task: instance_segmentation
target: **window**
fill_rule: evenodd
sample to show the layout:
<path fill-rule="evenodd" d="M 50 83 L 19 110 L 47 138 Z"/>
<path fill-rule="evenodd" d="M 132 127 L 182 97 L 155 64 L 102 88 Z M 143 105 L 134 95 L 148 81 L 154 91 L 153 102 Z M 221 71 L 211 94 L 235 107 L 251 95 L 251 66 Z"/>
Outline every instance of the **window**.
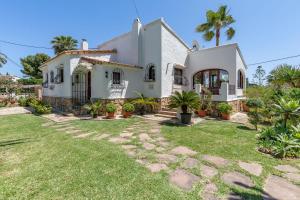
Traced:
<path fill-rule="evenodd" d="M 244 87 L 244 77 L 242 72 L 241 71 L 240 69 L 238 72 L 238 83 L 237 84 L 239 89 L 243 89 Z"/>
<path fill-rule="evenodd" d="M 174 84 L 181 85 L 183 84 L 183 71 L 182 69 L 174 68 Z"/>
<path fill-rule="evenodd" d="M 45 75 L 45 83 L 48 83 L 49 81 L 49 77 L 47 72 Z"/>
<path fill-rule="evenodd" d="M 63 83 L 64 81 L 64 69 L 62 68 L 58 68 L 57 71 L 57 80 L 55 80 L 59 83 Z"/>
<path fill-rule="evenodd" d="M 113 84 L 120 84 L 121 82 L 121 73 L 119 72 L 113 72 Z"/>
<path fill-rule="evenodd" d="M 228 82 L 229 80 L 229 75 L 227 71 L 226 70 L 218 69 L 207 69 L 209 70 L 205 70 L 197 72 L 193 77 L 193 89 L 195 84 L 200 84 L 204 86 L 202 87 L 209 88 L 213 88 L 217 89 L 220 88 L 222 82 Z"/>
<path fill-rule="evenodd" d="M 54 78 L 55 80 L 54 76 L 54 72 L 52 70 L 50 73 L 50 82 L 53 83 L 54 83 Z"/>
<path fill-rule="evenodd" d="M 155 66 L 153 64 L 149 64 L 146 69 L 145 81 L 155 81 Z"/>

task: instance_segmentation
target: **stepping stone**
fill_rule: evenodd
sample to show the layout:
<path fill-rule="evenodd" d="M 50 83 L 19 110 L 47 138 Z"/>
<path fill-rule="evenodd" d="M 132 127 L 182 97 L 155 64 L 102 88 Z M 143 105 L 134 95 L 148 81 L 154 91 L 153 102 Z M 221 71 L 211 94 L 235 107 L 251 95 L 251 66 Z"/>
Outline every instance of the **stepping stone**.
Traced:
<path fill-rule="evenodd" d="M 300 183 L 300 174 L 294 173 L 287 173 L 283 175 L 284 177 L 292 181 Z"/>
<path fill-rule="evenodd" d="M 110 134 L 103 134 L 95 136 L 92 140 L 94 140 L 98 141 L 106 138 L 110 136 Z"/>
<path fill-rule="evenodd" d="M 203 190 L 202 193 L 202 199 L 207 200 L 218 200 L 218 199 L 215 194 L 216 192 L 217 194 L 217 190 L 218 190 L 216 185 L 213 183 L 209 183 L 205 185 Z"/>
<path fill-rule="evenodd" d="M 169 180 L 170 183 L 186 191 L 188 191 L 192 189 L 193 187 L 200 179 L 199 177 L 193 174 L 182 169 L 176 169 L 176 170 L 170 173 Z"/>
<path fill-rule="evenodd" d="M 159 133 L 160 131 L 160 129 L 150 129 L 150 131 L 148 132 L 153 133 Z"/>
<path fill-rule="evenodd" d="M 161 141 L 159 141 L 158 144 L 163 147 L 167 147 L 171 144 L 169 142 Z"/>
<path fill-rule="evenodd" d="M 159 137 L 155 139 L 158 141 L 165 141 L 167 140 L 163 137 Z"/>
<path fill-rule="evenodd" d="M 298 169 L 289 165 L 280 165 L 273 167 L 278 170 L 284 172 L 297 173 L 300 171 Z"/>
<path fill-rule="evenodd" d="M 186 168 L 190 169 L 196 167 L 199 163 L 200 162 L 196 159 L 192 158 L 187 158 L 183 163 L 183 167 Z"/>
<path fill-rule="evenodd" d="M 256 176 L 260 176 L 260 175 L 262 172 L 262 166 L 260 164 L 254 163 L 250 163 L 239 161 L 239 163 L 238 163 L 241 168 L 245 170 L 251 174 Z"/>
<path fill-rule="evenodd" d="M 66 133 L 71 134 L 80 133 L 82 131 L 80 130 L 76 129 L 74 130 L 70 130 L 66 131 Z"/>
<path fill-rule="evenodd" d="M 245 188 L 250 188 L 254 187 L 254 185 L 250 178 L 238 172 L 227 172 L 229 173 L 225 173 L 222 177 L 222 179 L 226 184 L 235 186 L 239 186 Z"/>
<path fill-rule="evenodd" d="M 134 145 L 122 145 L 122 148 L 126 150 L 135 149 L 138 147 Z"/>
<path fill-rule="evenodd" d="M 121 144 L 130 142 L 130 140 L 125 138 L 119 137 L 112 137 L 114 138 L 110 138 L 109 141 L 110 142 L 117 144 Z"/>
<path fill-rule="evenodd" d="M 128 149 L 130 150 L 126 150 L 126 154 L 130 157 L 135 157 L 136 156 L 136 152 L 134 150 Z"/>
<path fill-rule="evenodd" d="M 200 168 L 201 176 L 206 178 L 210 178 L 209 179 L 214 177 L 214 176 L 218 174 L 218 172 L 216 168 L 205 165 L 201 165 Z"/>
<path fill-rule="evenodd" d="M 280 200 L 299 200 L 300 198 L 300 187 L 293 184 L 283 178 L 277 176 L 271 175 L 267 178 L 264 188 L 263 197 L 263 199 L 268 200 L 275 200 L 273 199 Z"/>
<path fill-rule="evenodd" d="M 133 133 L 123 133 L 119 135 L 121 136 L 119 137 L 128 138 L 132 137 Z"/>
<path fill-rule="evenodd" d="M 165 164 L 159 163 L 152 163 L 154 164 L 150 164 L 146 166 L 152 173 L 154 173 L 158 172 L 162 170 L 167 170 L 168 168 Z"/>
<path fill-rule="evenodd" d="M 48 122 L 44 123 L 40 126 L 45 127 L 46 127 L 50 126 L 54 124 L 53 122 Z"/>
<path fill-rule="evenodd" d="M 60 131 L 65 131 L 75 129 L 75 127 L 65 127 L 63 128 L 58 128 L 55 130 Z"/>
<path fill-rule="evenodd" d="M 147 150 L 153 150 L 156 146 L 153 144 L 149 143 L 145 142 L 147 143 L 143 143 L 143 147 Z"/>
<path fill-rule="evenodd" d="M 144 165 L 148 164 L 148 161 L 145 159 L 137 159 L 136 162 L 142 165 Z"/>
<path fill-rule="evenodd" d="M 227 195 L 226 200 L 242 200 L 244 199 L 235 193 L 234 192 L 230 192 L 228 196 Z"/>
<path fill-rule="evenodd" d="M 173 155 L 165 154 L 157 154 L 156 157 L 157 158 L 159 162 L 167 164 L 172 163 L 176 163 L 177 161 L 177 157 Z"/>
<path fill-rule="evenodd" d="M 162 147 L 158 147 L 154 150 L 156 150 L 156 152 L 160 153 L 166 150 L 165 149 L 165 148 Z"/>
<path fill-rule="evenodd" d="M 140 141 L 144 142 L 147 141 L 152 141 L 152 139 L 148 134 L 144 133 L 140 134 L 139 137 Z"/>
<path fill-rule="evenodd" d="M 78 135 L 74 136 L 74 138 L 85 138 L 91 135 L 93 133 L 85 133 Z"/>
<path fill-rule="evenodd" d="M 221 157 L 208 155 L 205 155 L 201 158 L 204 160 L 217 166 L 218 167 L 223 167 L 229 164 L 229 161 Z"/>
<path fill-rule="evenodd" d="M 177 147 L 171 150 L 171 153 L 177 155 L 181 155 L 192 156 L 197 154 L 198 153 L 188 148 L 183 146 L 178 146 L 180 147 Z"/>

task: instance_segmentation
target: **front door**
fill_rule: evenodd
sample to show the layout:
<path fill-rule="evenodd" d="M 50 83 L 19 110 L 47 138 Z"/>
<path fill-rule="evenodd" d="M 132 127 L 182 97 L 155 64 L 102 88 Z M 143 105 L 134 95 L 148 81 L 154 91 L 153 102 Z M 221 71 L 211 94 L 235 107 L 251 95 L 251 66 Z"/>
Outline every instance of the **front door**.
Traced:
<path fill-rule="evenodd" d="M 90 101 L 91 99 L 91 73 L 90 70 L 87 74 L 87 86 L 86 84 L 87 88 L 87 100 Z"/>

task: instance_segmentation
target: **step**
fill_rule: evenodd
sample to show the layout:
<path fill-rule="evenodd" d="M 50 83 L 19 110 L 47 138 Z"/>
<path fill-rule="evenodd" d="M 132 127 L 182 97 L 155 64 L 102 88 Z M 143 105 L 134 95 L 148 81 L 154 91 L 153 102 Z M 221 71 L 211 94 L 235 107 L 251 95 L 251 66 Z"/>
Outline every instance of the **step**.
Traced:
<path fill-rule="evenodd" d="M 162 108 L 162 111 L 168 111 L 173 112 L 177 112 L 177 109 L 176 108 L 170 109 L 166 108 Z"/>
<path fill-rule="evenodd" d="M 176 118 L 176 116 L 169 115 L 161 114 L 157 113 L 159 114 L 155 114 L 154 116 L 168 118 Z"/>
<path fill-rule="evenodd" d="M 159 111 L 158 114 L 168 115 L 172 116 L 176 116 L 178 114 L 176 112 L 170 111 L 165 111 L 161 110 L 163 111 Z"/>

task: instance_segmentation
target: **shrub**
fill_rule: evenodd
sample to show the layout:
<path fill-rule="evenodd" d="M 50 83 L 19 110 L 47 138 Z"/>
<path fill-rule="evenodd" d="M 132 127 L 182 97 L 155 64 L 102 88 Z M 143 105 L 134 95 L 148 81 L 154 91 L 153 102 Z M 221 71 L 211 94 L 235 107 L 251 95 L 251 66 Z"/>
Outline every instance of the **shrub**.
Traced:
<path fill-rule="evenodd" d="M 260 108 L 262 108 L 263 104 L 263 103 L 260 99 L 256 99 L 252 98 L 253 99 L 249 99 L 246 101 L 246 105 L 250 108 L 250 110 L 247 114 L 249 118 L 249 122 L 253 125 L 254 125 L 256 130 L 258 130 L 258 125 L 262 120 L 262 116 Z"/>
<path fill-rule="evenodd" d="M 95 119 L 98 115 L 98 113 L 101 108 L 101 106 L 102 106 L 100 101 L 95 101 L 97 102 L 92 102 L 89 104 L 84 105 L 84 109 L 86 109 L 90 115 L 91 114 Z"/>
<path fill-rule="evenodd" d="M 0 102 L 0 107 L 5 107 L 6 106 L 6 102 Z"/>
<path fill-rule="evenodd" d="M 108 113 L 112 113 L 116 112 L 117 108 L 115 104 L 113 103 L 108 103 L 106 106 L 106 110 Z"/>
<path fill-rule="evenodd" d="M 217 109 L 220 113 L 229 114 L 230 114 L 232 110 L 232 106 L 228 104 L 223 102 L 224 103 L 220 103 L 217 105 Z"/>
<path fill-rule="evenodd" d="M 261 108 L 263 106 L 263 102 L 259 99 L 253 98 L 251 98 L 246 101 L 246 105 L 250 108 Z"/>
<path fill-rule="evenodd" d="M 34 98 L 28 98 L 28 100 L 27 100 L 29 105 L 34 109 L 35 113 L 40 114 L 47 114 L 51 113 L 52 109 L 52 107 L 50 105 L 46 104 L 39 100 L 33 97 Z"/>
<path fill-rule="evenodd" d="M 123 106 L 123 110 L 126 112 L 134 112 L 135 108 L 133 104 L 129 103 L 125 103 Z"/>
<path fill-rule="evenodd" d="M 20 97 L 18 100 L 19 107 L 20 106 L 24 107 L 28 106 L 27 100 L 28 99 L 24 97 Z"/>

